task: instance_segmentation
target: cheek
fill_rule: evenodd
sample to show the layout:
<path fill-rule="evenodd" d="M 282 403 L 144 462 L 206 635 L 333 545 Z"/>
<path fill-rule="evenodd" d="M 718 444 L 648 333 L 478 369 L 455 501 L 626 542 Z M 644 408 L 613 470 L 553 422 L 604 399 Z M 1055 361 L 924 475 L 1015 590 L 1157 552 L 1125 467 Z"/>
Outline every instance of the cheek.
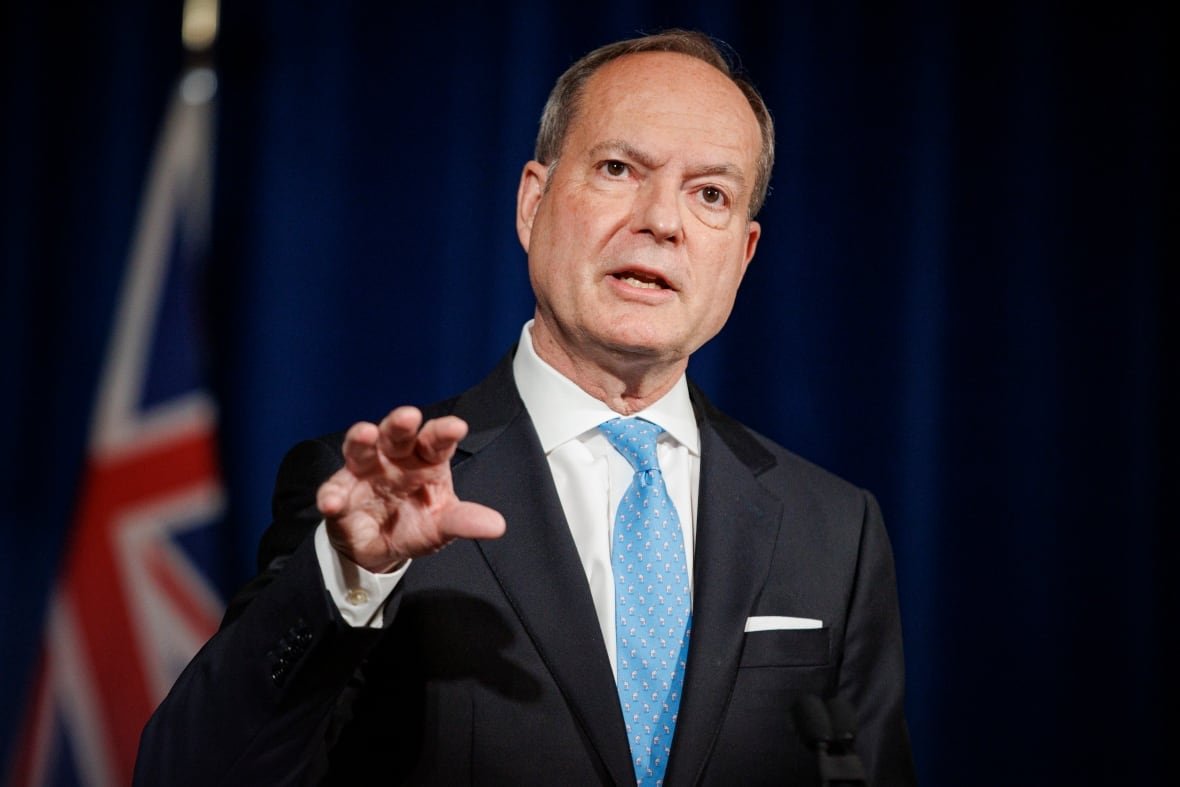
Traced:
<path fill-rule="evenodd" d="M 567 216 L 565 228 L 565 243 L 566 249 L 577 254 L 584 254 L 596 245 L 598 234 L 597 224 L 594 213 L 589 206 L 576 205 Z"/>
<path fill-rule="evenodd" d="M 745 268 L 744 257 L 744 247 L 739 247 L 733 239 L 727 238 L 702 247 L 693 256 L 697 263 L 694 267 L 700 271 L 701 279 L 719 294 L 735 290 L 742 280 Z"/>
<path fill-rule="evenodd" d="M 730 258 L 722 265 L 707 270 L 706 281 L 698 294 L 704 299 L 703 310 L 717 319 L 724 320 L 732 308 L 743 274 L 742 260 Z"/>

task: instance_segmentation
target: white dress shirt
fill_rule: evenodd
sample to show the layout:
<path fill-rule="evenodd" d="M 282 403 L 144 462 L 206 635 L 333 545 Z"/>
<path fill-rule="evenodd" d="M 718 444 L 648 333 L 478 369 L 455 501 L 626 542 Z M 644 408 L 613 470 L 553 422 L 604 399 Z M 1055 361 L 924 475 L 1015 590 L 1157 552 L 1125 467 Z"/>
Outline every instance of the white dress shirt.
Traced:
<path fill-rule="evenodd" d="M 533 349 L 530 320 L 523 328 L 513 364 L 514 381 L 538 435 L 586 576 L 613 671 L 615 667 L 614 585 L 610 559 L 610 546 L 615 512 L 634 475 L 632 467 L 597 428 L 599 424 L 620 416 L 542 360 Z M 665 429 L 657 441 L 658 458 L 668 491 L 679 512 L 691 591 L 700 461 L 700 436 L 683 375 L 667 394 L 637 415 Z M 355 626 L 381 626 L 383 603 L 408 567 L 408 563 L 392 574 L 373 574 L 332 550 L 322 522 L 316 533 L 316 549 L 325 583 L 346 621 Z"/>
<path fill-rule="evenodd" d="M 516 385 L 536 430 L 551 471 L 562 507 L 585 572 L 611 663 L 615 669 L 615 628 L 614 585 L 610 559 L 610 548 L 615 512 L 634 475 L 634 469 L 597 428 L 601 423 L 621 416 L 552 368 L 536 354 L 531 341 L 531 320 L 523 329 L 512 367 Z M 700 438 L 685 379 L 682 375 L 670 391 L 637 415 L 665 429 L 657 441 L 657 453 L 662 473 L 681 522 L 691 592 L 699 472 Z"/>

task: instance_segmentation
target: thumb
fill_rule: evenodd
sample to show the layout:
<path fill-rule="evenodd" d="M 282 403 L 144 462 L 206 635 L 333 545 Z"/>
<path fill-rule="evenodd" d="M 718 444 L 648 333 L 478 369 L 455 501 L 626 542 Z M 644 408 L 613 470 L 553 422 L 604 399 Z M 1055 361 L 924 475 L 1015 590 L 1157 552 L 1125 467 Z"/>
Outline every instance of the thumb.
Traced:
<path fill-rule="evenodd" d="M 467 501 L 459 501 L 448 509 L 440 521 L 441 530 L 447 538 L 488 539 L 500 538 L 506 531 L 505 518 L 496 510 L 481 504 Z"/>

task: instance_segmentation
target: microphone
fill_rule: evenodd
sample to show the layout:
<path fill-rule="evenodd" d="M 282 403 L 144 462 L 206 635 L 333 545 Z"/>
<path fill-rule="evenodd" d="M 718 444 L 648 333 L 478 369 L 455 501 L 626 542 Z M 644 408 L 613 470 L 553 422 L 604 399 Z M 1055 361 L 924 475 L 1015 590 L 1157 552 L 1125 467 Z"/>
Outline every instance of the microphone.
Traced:
<path fill-rule="evenodd" d="M 833 739 L 833 731 L 828 709 L 821 698 L 813 694 L 806 694 L 799 699 L 792 708 L 792 713 L 797 731 L 809 749 L 814 751 L 822 749 L 826 752 Z"/>
<path fill-rule="evenodd" d="M 833 697 L 826 702 L 832 730 L 832 740 L 840 745 L 847 751 L 851 751 L 855 737 L 856 725 L 856 719 L 855 712 L 850 704 L 845 700 L 839 697 Z"/>
<path fill-rule="evenodd" d="M 826 703 L 816 695 L 808 694 L 801 697 L 792 708 L 792 713 L 798 733 L 808 748 L 816 752 L 822 787 L 867 787 L 867 781 L 863 766 L 854 748 L 856 724 L 854 710 L 848 702 L 839 698 L 833 698 Z"/>

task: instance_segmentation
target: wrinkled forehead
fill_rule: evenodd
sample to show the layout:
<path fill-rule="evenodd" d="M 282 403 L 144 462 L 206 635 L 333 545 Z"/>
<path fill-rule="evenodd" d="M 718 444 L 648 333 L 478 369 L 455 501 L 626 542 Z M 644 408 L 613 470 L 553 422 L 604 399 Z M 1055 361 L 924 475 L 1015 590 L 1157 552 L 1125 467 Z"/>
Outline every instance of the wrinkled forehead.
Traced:
<path fill-rule="evenodd" d="M 604 65 L 587 80 L 568 137 L 578 137 L 583 149 L 605 139 L 634 134 L 638 145 L 642 138 L 729 150 L 752 178 L 761 149 L 761 129 L 745 95 L 729 77 L 706 62 L 681 53 L 647 52 L 626 55 Z"/>

